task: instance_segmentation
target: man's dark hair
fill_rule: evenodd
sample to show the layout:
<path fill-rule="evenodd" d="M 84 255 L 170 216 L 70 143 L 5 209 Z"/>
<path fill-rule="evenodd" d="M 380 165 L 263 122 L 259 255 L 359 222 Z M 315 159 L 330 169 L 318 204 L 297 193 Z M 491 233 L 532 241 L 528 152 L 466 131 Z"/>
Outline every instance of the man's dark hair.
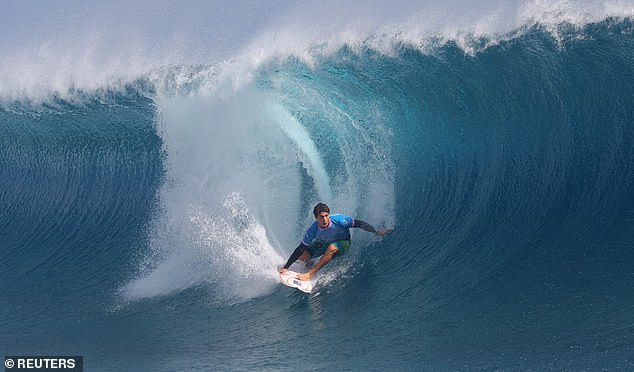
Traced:
<path fill-rule="evenodd" d="M 323 203 L 318 203 L 315 207 L 314 206 L 313 213 L 316 219 L 320 213 L 325 212 L 330 213 L 329 207 L 325 204 Z"/>

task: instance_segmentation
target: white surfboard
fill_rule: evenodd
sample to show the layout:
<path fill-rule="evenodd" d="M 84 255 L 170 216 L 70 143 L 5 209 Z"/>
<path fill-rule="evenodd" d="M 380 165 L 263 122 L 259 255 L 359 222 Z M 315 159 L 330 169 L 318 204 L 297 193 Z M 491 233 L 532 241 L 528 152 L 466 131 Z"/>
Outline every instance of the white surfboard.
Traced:
<path fill-rule="evenodd" d="M 303 281 L 297 278 L 298 273 L 290 270 L 289 270 L 284 273 L 279 273 L 279 276 L 282 283 L 290 287 L 296 288 L 303 292 L 307 293 L 311 293 L 313 288 L 313 284 L 312 280 Z"/>

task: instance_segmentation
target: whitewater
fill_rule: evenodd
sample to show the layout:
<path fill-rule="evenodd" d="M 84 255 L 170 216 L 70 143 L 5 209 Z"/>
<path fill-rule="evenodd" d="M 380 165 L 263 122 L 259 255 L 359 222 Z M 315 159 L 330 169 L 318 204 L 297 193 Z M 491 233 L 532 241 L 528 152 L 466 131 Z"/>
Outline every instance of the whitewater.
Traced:
<path fill-rule="evenodd" d="M 233 3 L 193 2 L 186 8 L 175 2 L 102 5 L 79 2 L 56 4 L 28 2 L 1 4 L 0 121 L 0 355 L 82 355 L 86 370 L 629 370 L 634 368 L 634 269 L 634 194 L 634 2 L 604 1 L 410 3 L 406 2 Z M 384 238 L 353 230 L 351 251 L 324 268 L 310 296 L 280 285 L 275 268 L 284 263 L 313 219 L 310 211 L 317 202 L 378 227 L 394 226 L 394 233 Z"/>

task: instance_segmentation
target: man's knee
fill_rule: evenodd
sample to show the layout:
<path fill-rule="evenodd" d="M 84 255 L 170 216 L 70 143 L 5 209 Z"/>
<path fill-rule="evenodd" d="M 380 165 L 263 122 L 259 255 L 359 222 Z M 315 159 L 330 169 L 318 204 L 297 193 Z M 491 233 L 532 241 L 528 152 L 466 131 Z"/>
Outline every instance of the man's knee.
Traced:
<path fill-rule="evenodd" d="M 334 255 L 339 251 L 335 244 L 330 244 L 327 249 L 325 254 Z"/>

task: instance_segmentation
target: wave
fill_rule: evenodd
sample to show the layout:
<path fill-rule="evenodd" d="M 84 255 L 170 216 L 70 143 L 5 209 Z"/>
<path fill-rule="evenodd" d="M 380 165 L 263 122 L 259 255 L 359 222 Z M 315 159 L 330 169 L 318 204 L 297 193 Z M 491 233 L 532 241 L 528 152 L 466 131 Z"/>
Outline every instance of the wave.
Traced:
<path fill-rule="evenodd" d="M 184 66 L 220 66 L 231 71 L 232 84 L 238 84 L 260 66 L 274 60 L 296 57 L 311 66 L 325 55 L 331 55 L 344 47 L 373 49 L 389 55 L 396 53 L 402 44 L 426 52 L 433 51 L 440 45 L 450 42 L 471 53 L 504 40 L 510 39 L 539 23 L 557 37 L 563 24 L 578 28 L 610 18 L 621 20 L 634 16 L 634 6 L 627 0 L 573 2 L 569 1 L 510 3 L 487 2 L 475 4 L 429 4 L 402 2 L 386 4 L 379 1 L 364 3 L 362 13 L 356 5 L 333 2 L 315 4 L 233 4 L 219 9 L 216 4 L 197 3 L 185 8 L 175 3 L 138 3 L 96 8 L 77 3 L 71 11 L 63 11 L 52 4 L 42 4 L 36 8 L 24 9 L 22 4 L 6 5 L 2 16 L 10 31 L 0 37 L 0 45 L 4 45 L 6 56 L 0 65 L 0 101 L 28 100 L 38 103 L 56 97 L 71 99 L 79 92 L 92 92 L 113 89 L 120 91 L 135 80 L 148 78 L 154 83 L 161 83 L 169 73 L 164 70 L 182 70 Z M 195 68 L 181 77 L 184 85 L 195 72 Z M 235 18 L 235 22 L 222 22 L 224 12 Z"/>
<path fill-rule="evenodd" d="M 133 297 L 161 294 L 207 282 L 219 283 L 221 276 L 258 264 L 261 279 L 269 281 L 260 294 L 272 291 L 276 279 L 266 274 L 282 261 L 286 247 L 292 247 L 303 226 L 310 222 L 309 206 L 323 200 L 353 215 L 374 216 L 376 225 L 391 225 L 405 219 L 407 231 L 438 231 L 433 241 L 443 242 L 440 260 L 466 244 L 479 246 L 488 240 L 479 234 L 495 235 L 496 247 L 471 257 L 474 272 L 493 270 L 497 265 L 478 265 L 492 255 L 511 256 L 546 227 L 538 216 L 575 209 L 560 203 L 583 191 L 567 186 L 572 181 L 570 172 L 583 157 L 578 151 L 578 123 L 598 142 L 584 145 L 591 154 L 602 152 L 609 160 L 627 156 L 627 149 L 617 142 L 630 137 L 618 127 L 626 122 L 627 93 L 613 98 L 610 105 L 599 109 L 594 97 L 613 95 L 609 90 L 628 92 L 627 82 L 618 84 L 614 78 L 631 72 L 608 68 L 602 78 L 611 83 L 591 96 L 570 95 L 569 90 L 589 91 L 587 73 L 597 74 L 596 66 L 627 66 L 626 48 L 605 55 L 606 60 L 593 60 L 576 71 L 577 45 L 591 34 L 593 39 L 611 38 L 623 32 L 631 32 L 631 22 L 608 22 L 581 30 L 570 30 L 564 44 L 539 26 L 500 47 L 491 47 L 471 58 L 453 43 L 439 48 L 432 56 L 404 46 L 398 56 L 387 56 L 371 49 L 361 52 L 345 48 L 321 61 L 318 68 L 294 58 L 263 66 L 251 79 L 227 92 L 214 80 L 210 90 L 204 83 L 185 95 L 161 95 L 157 99 L 161 120 L 159 129 L 167 155 L 168 182 L 160 194 L 166 215 L 159 224 L 161 232 L 157 234 L 162 257 L 169 257 L 159 265 L 180 265 L 181 260 L 198 260 L 202 248 L 215 258 L 203 268 L 180 269 L 165 277 L 166 287 L 137 293 Z M 241 213 L 266 235 L 240 244 L 234 240 L 236 220 L 229 201 L 237 198 L 248 207 Z M 601 131 L 577 115 L 579 99 L 616 126 L 617 132 Z M 216 257 L 216 253 L 242 249 L 255 254 L 248 263 Z M 606 201 L 580 193 L 587 199 L 582 206 L 596 211 Z M 574 179 L 597 185 L 590 170 L 576 170 Z M 226 293 L 238 293 L 238 284 L 233 280 Z M 613 191 L 622 196 L 626 183 L 619 183 Z M 224 225 L 227 237 L 209 226 Z M 518 210 L 505 206 L 513 196 Z M 628 202 L 616 198 L 611 209 Z M 593 213 L 577 211 L 584 220 Z M 451 234 L 452 248 L 447 248 L 447 234 Z M 409 257 L 413 252 L 406 248 L 400 254 Z M 144 280 L 156 282 L 151 273 Z M 281 226 L 277 221 L 293 221 Z M 207 236 L 201 244 L 200 234 Z"/>
<path fill-rule="evenodd" d="M 273 53 L 256 51 L 266 35 L 223 63 L 166 65 L 98 88 L 85 88 L 73 78 L 52 89 L 47 82 L 32 91 L 10 88 L 8 96 L 27 98 L 5 99 L 0 110 L 0 208 L 0 263 L 15 270 L 2 270 L 0 278 L 11 295 L 0 307 L 3 330 L 16 335 L 38 323 L 44 327 L 17 339 L 28 346 L 36 333 L 51 341 L 60 327 L 81 321 L 77 341 L 106 333 L 109 344 L 142 346 L 149 328 L 162 351 L 185 350 L 216 360 L 228 343 L 211 343 L 197 332 L 202 323 L 209 334 L 232 334 L 230 345 L 243 344 L 265 354 L 269 345 L 253 344 L 254 332 L 279 347 L 279 328 L 290 334 L 299 323 L 341 346 L 342 327 L 362 343 L 348 342 L 359 357 L 332 357 L 350 368 L 386 362 L 359 349 L 379 348 L 403 366 L 420 367 L 423 354 L 432 367 L 497 366 L 502 369 L 626 366 L 631 335 L 631 299 L 622 291 L 632 286 L 631 263 L 633 159 L 634 30 L 631 18 L 603 18 L 597 22 L 570 22 L 565 11 L 554 26 L 504 17 L 523 26 L 481 38 L 471 31 L 467 48 L 460 38 L 438 32 L 430 39 L 409 36 L 421 33 L 382 32 L 376 24 L 353 38 L 330 41 L 321 33 L 297 50 L 272 47 Z M 395 226 L 395 234 L 381 240 L 355 230 L 353 249 L 326 272 L 315 296 L 299 299 L 280 292 L 274 270 L 290 253 L 312 218 L 309 210 L 318 201 L 377 226 Z M 244 318 L 256 319 L 270 309 L 289 318 L 268 320 L 274 327 L 244 322 Z M 627 2 L 600 3 L 601 14 L 631 11 Z M 84 341 L 80 346 L 94 354 L 113 350 Z M 348 328 L 344 310 L 361 318 Z M 583 14 L 597 5 L 568 6 Z M 23 304 L 35 304 L 33 312 L 21 312 Z M 229 323 L 246 332 L 226 332 Z M 50 325 L 51 311 L 59 322 Z M 515 342 L 507 349 L 509 333 Z"/>
<path fill-rule="evenodd" d="M 178 270 L 168 281 L 174 286 L 185 271 L 197 276 L 182 283 L 185 288 L 201 282 L 232 284 L 227 293 L 239 293 L 236 278 L 244 278 L 243 271 L 255 265 L 259 267 L 259 279 L 268 281 L 267 291 L 271 291 L 276 283 L 275 268 L 282 260 L 280 247 L 292 246 L 297 237 L 297 229 L 309 221 L 308 205 L 321 201 L 338 205 L 353 213 L 384 213 L 383 221 L 393 219 L 394 201 L 393 181 L 394 177 L 389 154 L 389 133 L 377 110 L 354 116 L 343 106 L 338 92 L 323 93 L 320 86 L 311 86 L 280 76 L 281 80 L 260 79 L 246 85 L 229 97 L 218 91 L 203 92 L 193 96 L 162 96 L 157 99 L 161 120 L 159 129 L 167 155 L 167 174 L 169 179 L 161 195 L 166 221 L 161 221 L 159 235 L 160 246 L 166 246 L 167 265 L 196 257 L 202 248 L 212 257 L 203 269 Z M 237 231 L 244 231 L 245 217 L 259 233 L 259 239 L 236 240 Z M 248 262 L 239 261 L 219 252 L 242 252 Z M 284 84 L 283 91 L 263 88 L 264 84 Z M 235 212 L 236 200 L 247 205 Z"/>

